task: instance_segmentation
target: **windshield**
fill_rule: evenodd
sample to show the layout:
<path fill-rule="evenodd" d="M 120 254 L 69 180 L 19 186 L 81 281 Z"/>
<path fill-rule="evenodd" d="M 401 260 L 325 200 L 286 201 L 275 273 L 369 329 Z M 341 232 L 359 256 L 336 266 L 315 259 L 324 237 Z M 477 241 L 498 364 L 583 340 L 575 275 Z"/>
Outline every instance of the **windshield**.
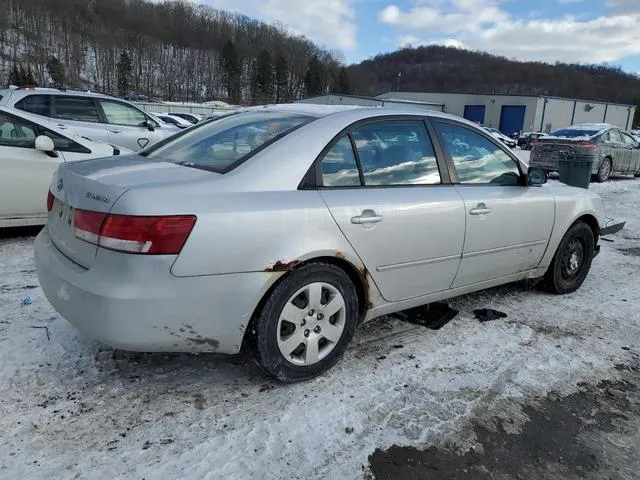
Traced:
<path fill-rule="evenodd" d="M 139 154 L 147 158 L 220 173 L 225 173 L 232 170 L 259 151 L 297 128 L 312 121 L 315 118 L 283 112 L 249 112 L 241 114 L 232 115 L 190 128 L 183 133 L 159 143 Z"/>
<path fill-rule="evenodd" d="M 586 137 L 591 137 L 599 133 L 599 130 L 589 129 L 568 129 L 560 129 L 555 131 L 550 134 L 551 136 L 567 138 Z"/>

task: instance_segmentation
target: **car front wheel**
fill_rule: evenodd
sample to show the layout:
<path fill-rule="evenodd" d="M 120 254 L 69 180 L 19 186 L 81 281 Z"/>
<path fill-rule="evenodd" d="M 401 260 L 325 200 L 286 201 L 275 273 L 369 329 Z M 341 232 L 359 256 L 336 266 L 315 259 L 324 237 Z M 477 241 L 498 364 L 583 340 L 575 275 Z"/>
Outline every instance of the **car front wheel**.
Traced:
<path fill-rule="evenodd" d="M 325 263 L 310 263 L 288 273 L 274 289 L 256 315 L 249 335 L 252 353 L 260 366 L 269 374 L 284 382 L 292 382 L 310 379 L 326 371 L 339 360 L 353 336 L 358 320 L 358 299 L 356 289 L 348 275 L 337 266 Z"/>
<path fill-rule="evenodd" d="M 595 246 L 594 233 L 586 223 L 579 221 L 570 228 L 562 239 L 550 266 L 544 277 L 546 285 L 551 292 L 559 294 L 571 293 L 578 289 L 583 283 L 590 269 L 594 254 Z"/>

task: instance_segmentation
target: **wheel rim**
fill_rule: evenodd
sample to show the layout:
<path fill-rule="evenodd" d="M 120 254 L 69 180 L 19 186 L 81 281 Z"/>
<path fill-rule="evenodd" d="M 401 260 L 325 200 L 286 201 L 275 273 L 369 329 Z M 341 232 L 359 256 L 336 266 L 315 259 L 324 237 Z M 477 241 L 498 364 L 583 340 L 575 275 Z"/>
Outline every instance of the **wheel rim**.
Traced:
<path fill-rule="evenodd" d="M 579 239 L 574 239 L 569 244 L 562 258 L 562 277 L 566 280 L 576 277 L 580 272 L 584 263 L 584 253 L 585 251 L 583 243 Z"/>
<path fill-rule="evenodd" d="M 602 165 L 601 168 L 601 172 L 600 176 L 602 180 L 605 180 L 609 178 L 611 171 L 611 165 L 609 160 L 605 160 Z"/>
<path fill-rule="evenodd" d="M 342 337 L 346 322 L 346 308 L 344 299 L 340 292 L 333 285 L 323 282 L 315 282 L 305 286 L 292 295 L 286 303 L 279 316 L 277 328 L 277 341 L 279 349 L 284 358 L 291 363 L 301 366 L 307 366 L 317 363 L 330 354 Z"/>

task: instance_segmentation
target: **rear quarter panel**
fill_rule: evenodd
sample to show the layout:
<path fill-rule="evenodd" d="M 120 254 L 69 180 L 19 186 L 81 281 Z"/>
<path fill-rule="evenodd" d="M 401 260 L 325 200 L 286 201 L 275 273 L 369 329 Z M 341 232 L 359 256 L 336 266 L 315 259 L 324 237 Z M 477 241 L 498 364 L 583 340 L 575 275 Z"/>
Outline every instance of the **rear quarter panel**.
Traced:
<path fill-rule="evenodd" d="M 555 199 L 555 203 L 556 213 L 554 226 L 547 249 L 540 264 L 540 268 L 547 268 L 551 263 L 559 244 L 569 228 L 580 218 L 587 215 L 594 217 L 600 225 L 604 218 L 604 211 L 602 201 L 598 195 L 583 189 L 565 186 L 560 184 L 556 185 L 550 184 L 549 188 Z"/>
<path fill-rule="evenodd" d="M 314 191 L 292 191 L 288 192 L 250 192 L 239 194 L 232 193 L 213 198 L 209 206 L 202 211 L 196 212 L 198 219 L 194 229 L 172 269 L 173 275 L 181 277 L 234 273 L 285 270 L 309 259 L 323 256 L 340 257 L 348 260 L 358 268 L 362 268 L 362 264 L 356 254 L 340 231 L 318 193 Z"/>

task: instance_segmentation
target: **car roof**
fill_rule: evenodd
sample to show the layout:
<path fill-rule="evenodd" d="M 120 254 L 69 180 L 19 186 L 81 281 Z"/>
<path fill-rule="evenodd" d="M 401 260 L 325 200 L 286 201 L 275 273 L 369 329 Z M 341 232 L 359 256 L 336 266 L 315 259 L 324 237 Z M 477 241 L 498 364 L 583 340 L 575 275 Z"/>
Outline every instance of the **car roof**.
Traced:
<path fill-rule="evenodd" d="M 471 125 L 477 128 L 477 125 L 461 117 L 435 110 L 406 107 L 371 107 L 336 105 L 320 105 L 312 104 L 297 103 L 293 104 L 279 104 L 242 108 L 237 110 L 238 113 L 252 112 L 256 111 L 275 112 L 281 112 L 294 114 L 311 116 L 319 118 L 328 117 L 348 117 L 353 121 L 380 116 L 426 116 L 454 120 Z"/>
<path fill-rule="evenodd" d="M 42 87 L 23 87 L 21 88 L 0 90 L 0 95 L 4 96 L 6 95 L 12 98 L 19 99 L 26 96 L 36 94 L 45 94 L 65 96 L 84 96 L 96 98 L 118 99 L 115 97 L 111 96 L 89 91 L 72 90 Z"/>
<path fill-rule="evenodd" d="M 572 130 L 595 130 L 600 131 L 605 130 L 610 128 L 614 128 L 613 125 L 606 123 L 582 123 L 580 124 L 576 124 L 568 127 L 564 127 L 563 129 Z"/>

